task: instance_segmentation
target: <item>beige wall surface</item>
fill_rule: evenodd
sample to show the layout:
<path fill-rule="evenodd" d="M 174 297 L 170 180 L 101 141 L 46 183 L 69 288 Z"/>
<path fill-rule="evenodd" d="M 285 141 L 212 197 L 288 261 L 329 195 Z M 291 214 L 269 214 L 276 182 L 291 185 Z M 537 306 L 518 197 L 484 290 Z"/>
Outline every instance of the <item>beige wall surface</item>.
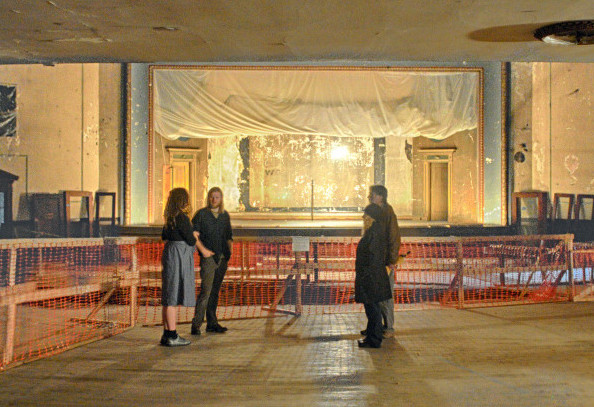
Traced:
<path fill-rule="evenodd" d="M 122 66 L 118 64 L 99 64 L 99 132 L 99 171 L 98 190 L 105 192 L 118 192 L 120 180 L 122 179 L 121 168 L 123 168 L 120 164 L 123 158 L 122 149 L 122 131 L 124 124 L 124 119 L 122 113 L 122 90 L 125 86 L 122 82 Z"/>
<path fill-rule="evenodd" d="M 0 139 L 0 168 L 18 175 L 19 179 L 14 185 L 14 217 L 21 220 L 29 219 L 29 209 L 24 193 L 56 193 L 63 190 L 76 190 L 97 191 L 102 183 L 112 190 L 116 185 L 117 153 L 121 132 L 113 127 L 113 121 L 121 120 L 119 101 L 121 89 L 119 83 L 113 83 L 121 77 L 116 69 L 111 71 L 96 64 L 61 64 L 53 66 L 31 65 L 14 65 L 0 66 L 0 83 L 17 85 L 17 137 Z M 110 174 L 100 181 L 100 159 Z M 110 139 L 102 141 L 102 130 L 109 128 Z M 107 103 L 102 108 L 100 94 Z M 113 94 L 117 95 L 118 101 L 114 104 Z M 99 155 L 100 145 L 104 157 Z"/>
<path fill-rule="evenodd" d="M 554 63 L 534 63 L 529 65 L 530 71 L 524 65 L 514 64 L 512 80 L 512 120 L 511 155 L 521 150 L 521 142 L 527 145 L 526 159 L 525 163 L 514 163 L 514 191 L 540 190 L 548 192 L 551 199 L 555 193 L 585 194 L 594 194 L 594 116 L 592 106 L 594 94 L 594 64 Z"/>
<path fill-rule="evenodd" d="M 551 114 L 550 118 L 551 136 L 550 168 L 551 192 L 582 194 L 594 194 L 594 119 L 592 102 L 594 98 L 594 64 L 551 64 Z"/>
<path fill-rule="evenodd" d="M 388 190 L 388 201 L 393 207 L 399 219 L 411 218 L 413 211 L 413 201 L 412 188 L 413 182 L 412 159 L 412 139 L 408 139 L 393 137 L 389 137 L 385 139 L 386 143 L 385 158 L 385 185 Z"/>
<path fill-rule="evenodd" d="M 508 178 L 511 183 L 512 181 L 513 192 L 527 191 L 532 189 L 532 154 L 533 150 L 532 137 L 532 63 L 513 63 L 511 71 L 511 81 L 513 85 L 509 95 L 509 101 L 511 114 L 510 121 L 510 129 L 509 158 L 513 172 L 513 176 Z"/>

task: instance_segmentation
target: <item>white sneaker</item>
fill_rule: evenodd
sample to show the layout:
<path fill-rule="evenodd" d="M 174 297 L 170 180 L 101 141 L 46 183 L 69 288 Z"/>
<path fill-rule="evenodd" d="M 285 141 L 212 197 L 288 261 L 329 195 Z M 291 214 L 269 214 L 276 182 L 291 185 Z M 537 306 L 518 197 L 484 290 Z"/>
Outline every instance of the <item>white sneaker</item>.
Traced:
<path fill-rule="evenodd" d="M 161 345 L 170 347 L 181 346 L 185 346 L 190 344 L 191 343 L 189 340 L 185 339 L 178 335 L 177 338 L 166 338 L 163 336 L 160 343 Z"/>

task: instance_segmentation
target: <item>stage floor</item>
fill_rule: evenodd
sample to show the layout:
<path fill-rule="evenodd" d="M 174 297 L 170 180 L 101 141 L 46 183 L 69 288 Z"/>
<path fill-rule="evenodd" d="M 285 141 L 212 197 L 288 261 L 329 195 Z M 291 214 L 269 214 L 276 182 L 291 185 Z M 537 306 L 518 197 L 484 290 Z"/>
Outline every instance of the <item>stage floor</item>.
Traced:
<path fill-rule="evenodd" d="M 294 229 L 301 228 L 305 229 L 336 228 L 356 228 L 361 229 L 363 224 L 362 218 L 356 219 L 344 219 L 340 220 L 328 219 L 313 219 L 315 220 L 305 219 L 288 220 L 278 219 L 239 219 L 231 221 L 234 228 L 285 228 Z M 447 222 L 434 222 L 405 220 L 399 220 L 399 226 L 404 227 L 451 227 Z"/>
<path fill-rule="evenodd" d="M 360 313 L 267 318 L 224 321 L 229 330 L 226 334 L 204 334 L 190 338 L 188 324 L 178 326 L 179 332 L 192 340 L 192 345 L 180 348 L 165 348 L 158 345 L 162 327 L 137 327 L 117 336 L 80 347 L 55 356 L 10 369 L 0 374 L 0 405 L 37 406 L 254 406 L 330 406 L 334 407 L 381 406 L 539 406 L 581 407 L 590 405 L 594 399 L 594 329 L 594 302 L 562 303 L 466 310 L 445 309 L 396 312 L 396 337 L 385 340 L 381 349 L 359 349 L 356 342 L 366 318 Z"/>
<path fill-rule="evenodd" d="M 312 220 L 304 219 L 289 220 L 285 219 L 237 219 L 231 218 L 234 236 L 361 236 L 362 219 L 316 219 Z M 444 222 L 433 222 L 409 220 L 398 220 L 402 236 L 413 236 L 417 237 L 428 236 L 481 236 L 515 234 L 514 230 L 508 226 L 472 224 L 461 225 Z M 131 236 L 143 236 L 147 235 L 160 236 L 162 227 L 157 225 L 134 225 L 122 227 L 122 235 Z"/>

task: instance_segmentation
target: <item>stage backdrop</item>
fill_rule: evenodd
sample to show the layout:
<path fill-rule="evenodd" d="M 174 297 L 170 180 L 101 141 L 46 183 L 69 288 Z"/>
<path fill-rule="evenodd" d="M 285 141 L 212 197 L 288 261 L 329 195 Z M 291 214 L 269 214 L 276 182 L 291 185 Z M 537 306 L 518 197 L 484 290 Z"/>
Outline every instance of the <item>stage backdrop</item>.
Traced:
<path fill-rule="evenodd" d="M 472 175 L 476 222 L 500 223 L 502 217 L 501 152 L 500 121 L 484 127 L 483 102 L 486 75 L 488 88 L 495 89 L 501 80 L 499 63 L 491 66 L 484 77 L 485 67 L 394 67 L 390 69 L 369 67 L 297 67 L 219 66 L 213 67 L 141 65 L 133 64 L 130 68 L 131 94 L 131 133 L 145 122 L 133 119 L 138 106 L 138 118 L 145 119 L 142 106 L 148 101 L 148 158 L 145 165 L 141 162 L 143 146 L 140 138 L 131 134 L 130 162 L 138 157 L 137 178 L 144 178 L 142 168 L 146 169 L 146 185 L 137 187 L 135 182 L 129 183 L 130 211 L 129 223 L 159 223 L 166 174 L 154 162 L 167 166 L 172 155 L 164 153 L 170 143 L 194 145 L 208 161 L 208 177 L 203 190 L 213 185 L 224 185 L 230 211 L 299 212 L 314 206 L 316 211 L 339 212 L 358 211 L 366 202 L 367 187 L 373 183 L 384 183 L 391 192 L 390 200 L 400 215 L 406 217 L 413 214 L 413 145 L 419 137 L 439 144 L 453 136 L 467 135 L 474 144 L 476 169 Z M 484 197 L 485 164 L 499 167 L 488 171 L 497 188 Z M 146 218 L 133 204 L 143 200 L 137 194 L 144 195 L 148 201 Z M 500 86 L 488 105 L 501 109 Z M 144 82 L 150 90 L 147 101 L 138 87 Z M 483 145 L 485 129 L 491 134 L 488 146 Z M 500 119 L 500 114 L 492 108 L 488 116 Z M 488 199 L 490 208 L 483 208 Z M 489 157 L 485 161 L 485 147 Z"/>

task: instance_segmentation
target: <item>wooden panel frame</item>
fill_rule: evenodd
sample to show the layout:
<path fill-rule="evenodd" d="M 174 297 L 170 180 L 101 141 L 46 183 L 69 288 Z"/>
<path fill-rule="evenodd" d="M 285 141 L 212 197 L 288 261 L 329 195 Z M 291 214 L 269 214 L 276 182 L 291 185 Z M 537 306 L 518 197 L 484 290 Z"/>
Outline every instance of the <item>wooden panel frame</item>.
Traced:
<path fill-rule="evenodd" d="M 574 211 L 575 205 L 575 198 L 574 194 L 562 193 L 555 193 L 553 203 L 553 209 L 552 220 L 556 220 L 560 210 L 560 202 L 561 198 L 569 198 L 569 205 L 566 218 L 559 218 L 565 220 L 572 220 L 572 215 Z"/>
<path fill-rule="evenodd" d="M 578 194 L 576 198 L 574 217 L 574 219 L 579 220 L 580 220 L 579 214 L 579 210 L 581 206 L 584 199 L 590 199 L 594 200 L 594 195 L 592 194 Z M 594 221 L 594 203 L 593 206 L 591 215 L 591 219 L 584 219 L 586 220 L 590 220 Z"/>
<path fill-rule="evenodd" d="M 519 200 L 525 198 L 537 198 L 538 213 L 537 217 L 538 221 L 538 234 L 546 234 L 546 226 L 548 205 L 548 192 L 534 191 L 532 192 L 516 192 L 512 194 L 512 225 L 517 225 L 519 220 L 518 211 L 520 209 Z"/>
<path fill-rule="evenodd" d="M 63 191 L 64 203 L 64 213 L 65 231 L 66 237 L 70 237 L 71 229 L 71 217 L 70 206 L 71 198 L 77 197 L 86 198 L 86 206 L 88 217 L 85 223 L 88 222 L 89 234 L 88 238 L 93 236 L 93 219 L 94 217 L 93 212 L 94 210 L 93 193 L 88 191 Z"/>

